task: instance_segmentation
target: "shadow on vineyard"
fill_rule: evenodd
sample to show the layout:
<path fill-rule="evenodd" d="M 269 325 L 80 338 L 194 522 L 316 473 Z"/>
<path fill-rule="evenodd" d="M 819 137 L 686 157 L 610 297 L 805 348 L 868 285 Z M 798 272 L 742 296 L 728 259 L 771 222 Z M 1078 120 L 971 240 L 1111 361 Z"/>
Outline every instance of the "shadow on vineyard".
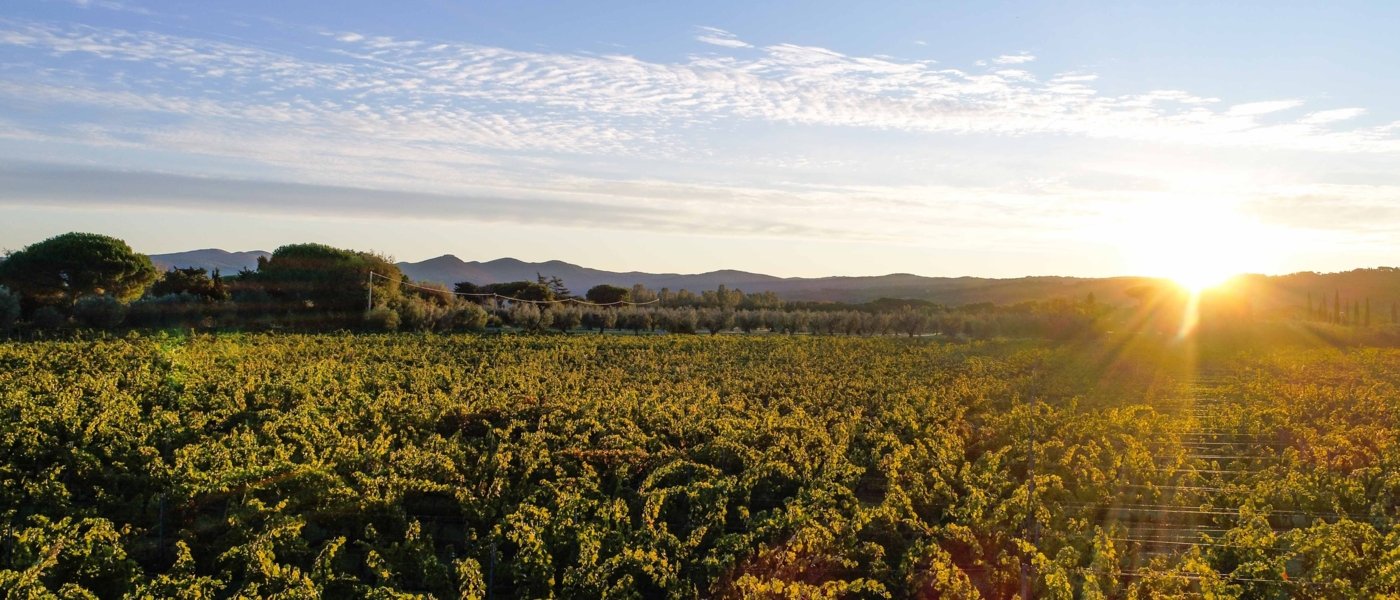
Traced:
<path fill-rule="evenodd" d="M 1035 598 L 1286 597 L 1380 597 L 1400 589 L 1400 535 L 1393 530 L 1400 491 L 1396 396 L 1400 351 L 1291 344 L 1244 352 L 1228 343 L 1169 343 L 1112 335 L 1067 345 L 1032 341 L 948 343 L 928 339 L 759 336 L 533 336 L 292 334 L 130 335 L 123 338 L 0 343 L 0 585 L 22 596 L 109 597 L 435 597 L 1010 598 L 1027 591 Z"/>

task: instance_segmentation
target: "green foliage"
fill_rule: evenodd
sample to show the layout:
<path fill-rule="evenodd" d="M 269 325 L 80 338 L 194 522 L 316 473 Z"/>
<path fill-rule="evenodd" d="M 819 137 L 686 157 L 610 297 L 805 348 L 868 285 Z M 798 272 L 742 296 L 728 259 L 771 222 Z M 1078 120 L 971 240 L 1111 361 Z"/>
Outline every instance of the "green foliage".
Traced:
<path fill-rule="evenodd" d="M 372 331 L 389 332 L 396 331 L 400 324 L 399 312 L 386 307 L 378 307 L 366 313 L 365 318 L 365 323 L 367 328 Z"/>
<path fill-rule="evenodd" d="M 901 337 L 313 335 L 238 334 L 0 343 L 0 587 L 23 597 L 480 597 L 490 590 L 492 597 L 1009 598 L 1019 595 L 1023 567 L 1034 598 L 1374 598 L 1400 593 L 1400 537 L 1393 524 L 1400 497 L 1400 350 L 1280 350 L 1242 356 L 1211 349 L 1138 348 L 1127 337 L 1107 356 L 1099 344 L 943 343 Z M 1241 438 L 1232 459 L 1193 458 L 1180 437 L 1200 421 L 1177 408 L 1186 382 L 1199 370 L 1223 374 L 1209 384 L 1209 395 L 1230 403 L 1211 427 Z M 1184 522 L 1163 511 L 1140 519 L 1132 508 L 1170 503 L 1198 511 L 1185 547 L 1143 544 L 1153 529 Z"/>
<path fill-rule="evenodd" d="M 405 330 L 427 332 L 450 329 L 451 319 L 450 309 L 442 304 L 416 296 L 410 295 L 400 300 L 396 308 L 399 318 L 399 322 Z"/>
<path fill-rule="evenodd" d="M 548 329 L 553 322 L 553 313 L 548 310 L 541 310 L 535 303 L 519 302 L 511 305 L 507 312 L 507 316 L 510 324 L 515 327 L 527 331 L 536 332 Z"/>
<path fill-rule="evenodd" d="M 0 286 L 0 334 L 7 332 L 12 329 L 18 320 L 21 314 L 21 303 L 19 295 L 11 291 L 4 286 Z"/>
<path fill-rule="evenodd" d="M 126 324 L 132 327 L 161 329 L 166 328 L 202 328 L 243 324 L 254 325 L 255 321 L 241 322 L 237 317 L 237 306 L 231 302 L 223 301 L 211 301 L 205 296 L 181 293 L 159 296 L 147 296 L 128 305 Z"/>
<path fill-rule="evenodd" d="M 123 541 L 130 531 L 118 531 L 109 520 L 101 518 L 77 518 L 66 516 L 54 519 L 41 515 L 34 515 L 20 521 L 8 523 L 0 533 L 3 538 L 0 544 L 7 549 L 4 563 L 0 565 L 0 586 L 30 597 L 43 596 L 45 591 L 57 591 L 66 596 L 91 597 L 116 595 L 124 590 L 138 572 L 137 564 L 128 556 Z"/>
<path fill-rule="evenodd" d="M 256 272 L 247 273 L 236 290 L 245 295 L 261 293 L 268 303 L 264 309 L 269 316 L 293 326 L 322 329 L 355 326 L 361 322 L 366 309 L 371 273 L 375 274 L 372 287 L 374 306 L 386 306 L 398 302 L 402 295 L 400 284 L 402 276 L 398 268 L 386 258 L 370 253 L 339 249 L 320 244 L 298 244 L 279 247 L 266 262 L 261 262 Z"/>
<path fill-rule="evenodd" d="M 73 316 L 80 326 L 95 329 L 106 329 L 115 328 L 123 322 L 127 313 L 127 307 L 111 296 L 102 295 L 100 296 L 87 296 L 80 299 L 73 306 Z"/>
<path fill-rule="evenodd" d="M 384 309 L 376 309 L 370 313 L 370 326 L 373 331 L 391 331 L 399 327 L 411 331 L 427 332 L 480 331 L 484 328 L 489 315 L 480 305 L 450 297 L 443 303 L 424 299 L 418 296 L 410 295 L 399 301 L 395 311 L 396 317 L 391 328 L 379 311 Z"/>
<path fill-rule="evenodd" d="M 612 304 L 630 300 L 631 294 L 631 289 L 605 284 L 600 284 L 589 289 L 585 295 L 585 299 L 592 303 L 601 304 Z"/>
<path fill-rule="evenodd" d="M 64 312 L 53 306 L 41 306 L 33 312 L 30 318 L 30 324 L 35 328 L 41 330 L 56 330 L 65 327 L 68 323 L 68 317 Z"/>
<path fill-rule="evenodd" d="M 550 301 L 556 299 L 555 291 L 547 283 L 539 282 L 518 281 L 494 284 L 478 287 L 476 293 L 492 293 L 509 298 L 531 301 Z M 459 292 L 466 288 L 458 288 Z"/>
<path fill-rule="evenodd" d="M 161 276 L 148 291 L 151 296 L 162 296 L 176 294 L 184 294 L 201 298 L 211 302 L 230 300 L 230 292 L 217 271 L 212 276 L 203 268 L 172 268 Z"/>
<path fill-rule="evenodd" d="M 633 308 L 624 308 L 618 315 L 617 323 L 619 327 L 638 333 L 651 329 L 654 323 L 653 319 L 654 312 L 649 310 L 644 310 Z"/>
<path fill-rule="evenodd" d="M 156 272 L 149 258 L 133 251 L 125 242 L 108 236 L 86 233 L 69 233 L 47 239 L 12 253 L 0 263 L 0 283 L 17 293 L 32 306 L 70 306 L 80 298 L 92 295 L 107 295 L 124 302 L 139 298 L 156 278 Z"/>
<path fill-rule="evenodd" d="M 698 324 L 713 335 L 723 331 L 727 331 L 733 329 L 735 325 L 735 319 L 734 312 L 730 310 L 711 308 L 713 309 L 705 309 L 698 314 Z"/>
<path fill-rule="evenodd" d="M 922 334 L 926 332 L 928 327 L 928 318 L 926 314 L 913 308 L 908 306 L 903 306 L 892 317 L 892 325 L 894 329 L 910 337 Z"/>
<path fill-rule="evenodd" d="M 581 309 L 576 306 L 564 304 L 557 304 L 548 308 L 549 319 L 551 326 L 560 331 L 566 333 L 580 326 L 583 320 L 583 313 Z"/>
<path fill-rule="evenodd" d="M 583 312 L 581 320 L 582 326 L 590 329 L 597 328 L 599 333 L 603 333 L 608 329 L 618 327 L 619 323 L 619 314 L 622 309 L 611 307 L 591 307 Z"/>
<path fill-rule="evenodd" d="M 457 331 L 463 331 L 478 332 L 483 330 L 488 323 L 489 315 L 486 310 L 477 304 L 459 300 L 454 304 L 452 316 L 452 330 Z"/>
<path fill-rule="evenodd" d="M 653 322 L 669 333 L 684 334 L 691 334 L 696 333 L 699 326 L 699 312 L 693 308 L 674 308 L 656 311 Z"/>

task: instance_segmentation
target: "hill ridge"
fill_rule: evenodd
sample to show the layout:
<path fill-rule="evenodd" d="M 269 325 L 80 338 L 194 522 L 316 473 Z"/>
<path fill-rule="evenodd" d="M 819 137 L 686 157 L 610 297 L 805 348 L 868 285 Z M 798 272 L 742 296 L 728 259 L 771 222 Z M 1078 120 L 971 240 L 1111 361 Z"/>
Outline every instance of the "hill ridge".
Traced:
<path fill-rule="evenodd" d="M 556 259 L 536 263 L 507 256 L 486 261 L 465 261 L 451 253 L 415 262 L 401 261 L 396 265 L 413 280 L 453 284 L 464 281 L 481 284 L 534 279 L 539 275 L 560 277 L 571 291 L 580 295 L 595 285 L 608 284 L 628 287 L 639 283 L 651 289 L 689 290 L 697 293 L 723 285 L 750 293 L 771 291 L 788 301 L 866 302 L 882 298 L 916 299 L 951 305 L 984 303 L 1005 304 L 1061 298 L 1080 300 L 1091 294 L 1100 301 L 1123 304 L 1135 303 L 1134 291 L 1157 280 L 1149 277 L 1125 276 L 1095 278 L 1051 275 L 999 278 L 967 276 L 933 277 L 904 273 L 810 277 L 782 277 L 728 268 L 700 273 L 654 273 L 638 271 L 619 272 L 596 269 Z M 1261 305 L 1305 305 L 1309 294 L 1316 294 L 1319 302 L 1337 289 L 1350 301 L 1375 301 L 1376 318 L 1390 317 L 1393 302 L 1400 302 L 1400 271 L 1388 266 L 1329 274 L 1306 272 L 1274 276 L 1248 276 L 1253 283 L 1265 286 L 1257 298 Z M 271 253 L 259 250 L 235 252 L 211 248 L 150 256 L 161 270 L 173 267 L 217 268 L 227 274 L 256 268 L 257 258 Z"/>

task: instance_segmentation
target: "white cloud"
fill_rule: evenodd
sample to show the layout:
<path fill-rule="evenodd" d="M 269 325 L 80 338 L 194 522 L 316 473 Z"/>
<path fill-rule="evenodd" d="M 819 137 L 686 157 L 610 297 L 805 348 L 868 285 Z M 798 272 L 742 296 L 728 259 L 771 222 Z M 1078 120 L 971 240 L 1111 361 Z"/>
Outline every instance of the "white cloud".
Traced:
<path fill-rule="evenodd" d="M 757 156 L 710 146 L 708 135 L 756 124 L 789 132 L 815 132 L 815 140 L 896 131 L 917 146 L 959 135 L 1029 138 L 1040 135 L 1186 146 L 1185 152 L 1237 148 L 1336 153 L 1400 153 L 1399 126 L 1350 127 L 1341 123 L 1365 112 L 1358 108 L 1317 111 L 1292 119 L 1281 113 L 1304 105 L 1288 99 L 1228 106 L 1208 93 L 1180 90 L 1106 93 L 1093 72 L 1037 74 L 1028 54 L 988 69 L 954 69 L 929 61 L 850 55 L 826 48 L 788 44 L 754 47 L 721 30 L 700 29 L 702 35 L 744 52 L 712 51 L 666 63 L 632 56 L 536 51 L 345 32 L 311 36 L 309 47 L 294 51 L 226 40 L 88 26 L 0 21 L 0 45 L 7 60 L 44 66 L 0 80 L 0 108 L 5 108 L 0 137 L 168 154 L 177 153 L 263 166 L 299 184 L 402 191 L 412 218 L 427 218 L 449 198 L 499 199 L 470 205 L 505 219 L 527 219 L 530 211 L 503 208 L 508 199 L 553 200 L 612 209 L 673 210 L 671 218 L 618 219 L 619 227 L 666 228 L 689 221 L 729 224 L 748 219 L 758 226 L 732 226 L 747 235 L 823 235 L 907 242 L 926 238 L 932 230 L 951 240 L 1003 231 L 1008 245 L 1026 228 L 995 228 L 1010 213 L 1052 235 L 1071 235 L 1076 220 L 1122 198 L 1155 194 L 1152 190 L 1088 188 L 1045 176 L 1011 185 L 953 184 L 862 185 L 850 182 L 853 163 L 888 162 L 883 150 L 805 157 L 801 148 Z M 45 127 L 18 120 L 50 109 L 61 124 Z M 780 183 L 794 173 L 838 185 Z M 906 159 L 911 171 L 926 173 L 927 158 Z M 641 178 L 635 174 L 664 169 L 674 174 Z M 692 175 L 710 167 L 715 181 Z"/>
<path fill-rule="evenodd" d="M 702 26 L 698 27 L 699 33 L 695 39 L 701 42 L 713 45 L 731 48 L 750 48 L 754 46 L 737 38 L 734 34 L 722 29 L 711 27 Z"/>
<path fill-rule="evenodd" d="M 1013 55 L 1002 55 L 992 60 L 993 63 L 1001 65 L 1011 65 L 1028 63 L 1034 61 L 1037 57 L 1025 52 Z"/>
<path fill-rule="evenodd" d="M 85 9 L 90 8 L 97 8 L 120 12 L 126 12 L 148 16 L 153 14 L 150 10 L 137 6 L 133 6 L 127 3 L 110 0 L 64 0 L 68 3 Z"/>
<path fill-rule="evenodd" d="M 1302 106 L 1303 102 L 1300 100 L 1279 100 L 1277 101 L 1265 101 L 1248 103 L 1233 105 L 1228 109 L 1227 114 L 1231 116 L 1255 116 L 1273 113 L 1288 110 Z"/>
<path fill-rule="evenodd" d="M 1007 80 L 1026 81 L 1035 81 L 1034 75 L 1027 71 L 1019 69 L 999 69 L 992 73 Z"/>
<path fill-rule="evenodd" d="M 1353 119 L 1364 115 L 1367 111 L 1361 108 L 1343 108 L 1339 109 L 1326 110 L 1310 113 L 1299 120 L 1300 123 L 1316 125 L 1328 124 Z"/>
<path fill-rule="evenodd" d="M 1096 74 L 1074 73 L 1063 73 L 1055 75 L 1051 80 L 1051 83 L 1085 83 L 1095 81 L 1100 77 Z"/>
<path fill-rule="evenodd" d="M 1048 133 L 1217 146 L 1260 146 L 1319 151 L 1395 151 L 1400 145 L 1383 127 L 1323 132 L 1314 127 L 1324 119 L 1332 123 L 1355 112 L 1324 111 L 1290 122 L 1261 122 L 1255 119 L 1303 106 L 1300 100 L 1260 101 L 1213 110 L 1217 99 L 1176 89 L 1111 96 L 1094 89 L 1092 73 L 1061 73 L 1043 82 L 1025 68 L 974 74 L 921 61 L 848 55 L 824 48 L 781 43 L 757 49 L 751 56 L 700 55 L 678 62 L 653 62 L 629 56 L 553 53 L 344 33 L 334 36 L 338 58 L 301 56 L 228 42 L 115 29 L 31 24 L 0 26 L 0 43 L 33 51 L 34 61 L 48 54 L 87 54 L 112 63 L 137 62 L 157 68 L 143 81 L 127 81 L 103 91 L 101 81 L 111 71 L 99 61 L 76 67 L 70 78 L 128 109 L 177 113 L 188 106 L 207 116 L 234 119 L 256 114 L 326 130 L 349 123 L 357 134 L 404 140 L 469 140 L 466 144 L 582 152 L 654 153 L 668 130 L 731 119 L 910 131 L 1017 135 Z M 702 36 L 739 42 L 722 29 L 701 28 Z M 55 102 L 74 102 L 91 95 L 78 88 L 69 99 L 55 94 Z M 1021 53 L 999 63 L 1024 63 L 1034 57 Z M 495 118 L 529 127 L 500 129 Z"/>

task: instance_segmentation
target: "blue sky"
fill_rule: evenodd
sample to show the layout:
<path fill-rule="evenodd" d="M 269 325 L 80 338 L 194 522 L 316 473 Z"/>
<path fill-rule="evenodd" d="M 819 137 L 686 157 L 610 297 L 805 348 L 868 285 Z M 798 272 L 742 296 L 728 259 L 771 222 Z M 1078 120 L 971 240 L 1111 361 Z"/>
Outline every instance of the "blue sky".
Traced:
<path fill-rule="evenodd" d="M 1206 265 L 1258 272 L 1327 271 L 1394 263 L 1400 246 L 1400 47 L 1389 28 L 1400 16 L 1397 3 L 1182 2 L 750 3 L 211 2 L 198 4 L 116 0 L 12 2 L 0 19 L 0 247 L 13 249 L 68 230 L 115 234 L 151 254 L 211 246 L 240 251 L 313 240 L 418 260 L 449 252 L 467 259 L 561 259 L 607 269 L 691 272 L 730 267 L 786 275 L 912 273 L 984 276 L 1170 274 Z"/>

